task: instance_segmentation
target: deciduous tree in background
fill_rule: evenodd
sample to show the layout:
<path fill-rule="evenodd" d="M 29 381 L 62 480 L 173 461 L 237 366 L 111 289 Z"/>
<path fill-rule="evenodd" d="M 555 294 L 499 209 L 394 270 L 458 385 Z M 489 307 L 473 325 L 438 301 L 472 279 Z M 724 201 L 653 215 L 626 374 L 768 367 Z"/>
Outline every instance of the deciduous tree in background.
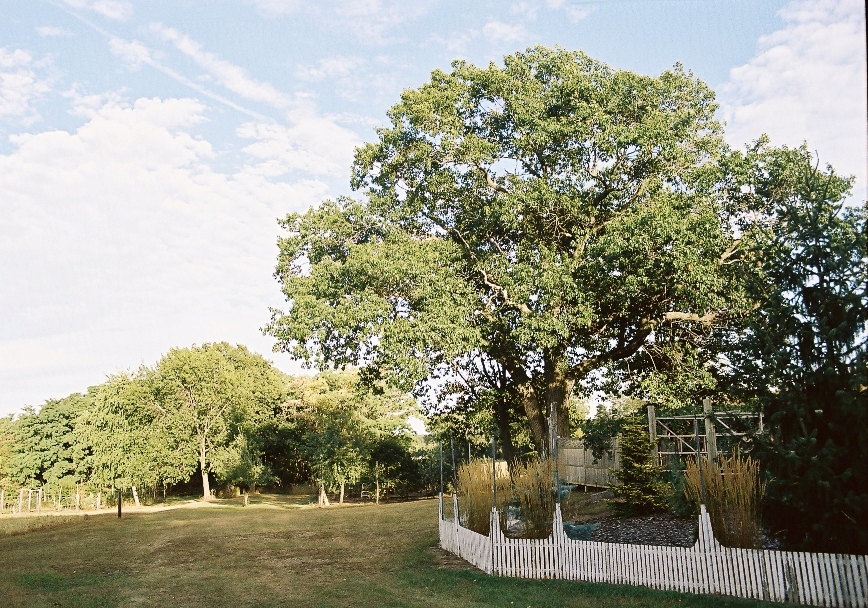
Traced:
<path fill-rule="evenodd" d="M 320 505 L 328 505 L 327 490 L 338 490 L 342 502 L 346 485 L 358 482 L 377 458 L 372 454 L 386 444 L 390 445 L 409 432 L 406 418 L 417 411 L 416 403 L 406 395 L 392 390 L 377 393 L 362 385 L 356 371 L 324 372 L 313 378 L 298 378 L 291 384 L 288 414 L 304 428 L 301 444 L 312 479 L 318 488 Z"/>
<path fill-rule="evenodd" d="M 223 342 L 169 351 L 154 368 L 151 379 L 156 407 L 162 410 L 169 440 L 180 454 L 195 455 L 187 459 L 188 474 L 199 469 L 202 478 L 203 494 L 206 499 L 211 496 L 209 476 L 215 465 L 215 450 L 221 452 L 221 462 L 226 460 L 225 450 L 244 447 L 235 439 L 271 414 L 273 407 L 282 399 L 285 389 L 283 376 L 260 356 L 252 353 L 242 346 L 232 346 Z"/>

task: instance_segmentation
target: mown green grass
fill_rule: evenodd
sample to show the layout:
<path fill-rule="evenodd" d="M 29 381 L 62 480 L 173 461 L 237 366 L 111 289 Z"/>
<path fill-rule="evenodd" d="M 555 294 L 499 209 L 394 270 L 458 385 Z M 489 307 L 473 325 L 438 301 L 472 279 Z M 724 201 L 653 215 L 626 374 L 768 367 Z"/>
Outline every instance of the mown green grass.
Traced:
<path fill-rule="evenodd" d="M 693 596 L 628 587 L 548 581 L 526 581 L 490 577 L 437 551 L 436 501 L 382 505 L 350 506 L 321 509 L 302 507 L 303 499 L 265 496 L 244 508 L 231 501 L 219 501 L 213 506 L 127 514 L 120 520 L 110 514 L 66 519 L 51 527 L 0 538 L 0 601 L 5 606 L 192 606 L 274 607 L 293 606 L 427 606 L 441 608 L 475 606 L 532 607 L 701 606 L 748 606 L 760 604 L 726 598 Z"/>

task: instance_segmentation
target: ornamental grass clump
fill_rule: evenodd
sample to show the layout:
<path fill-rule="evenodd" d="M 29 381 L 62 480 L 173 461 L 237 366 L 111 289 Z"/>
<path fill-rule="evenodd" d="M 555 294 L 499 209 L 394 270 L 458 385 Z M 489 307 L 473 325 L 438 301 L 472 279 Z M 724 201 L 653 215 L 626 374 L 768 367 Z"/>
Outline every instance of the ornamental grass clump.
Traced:
<path fill-rule="evenodd" d="M 701 460 L 703 481 L 705 486 L 706 507 L 710 516 L 715 536 L 719 542 L 726 546 L 743 548 L 760 548 L 760 523 L 761 511 L 766 485 L 760 478 L 758 463 L 749 457 L 736 453 L 729 458 L 721 457 L 717 461 Z M 697 508 L 701 498 L 700 473 L 696 460 L 689 460 L 684 474 L 685 478 L 685 493 Z"/>
<path fill-rule="evenodd" d="M 524 527 L 522 536 L 526 538 L 548 538 L 552 531 L 552 524 L 556 501 L 554 482 L 555 464 L 553 459 L 538 458 L 514 466 L 512 477 L 513 485 L 513 499 L 519 506 Z"/>
<path fill-rule="evenodd" d="M 478 533 L 487 535 L 489 531 L 490 513 L 493 505 L 492 484 L 492 460 L 483 458 L 463 464 L 457 470 L 456 488 L 459 499 L 459 517 L 463 526 Z M 495 467 L 497 484 L 497 496 L 498 508 L 502 511 L 511 500 L 510 478 L 504 467 Z"/>

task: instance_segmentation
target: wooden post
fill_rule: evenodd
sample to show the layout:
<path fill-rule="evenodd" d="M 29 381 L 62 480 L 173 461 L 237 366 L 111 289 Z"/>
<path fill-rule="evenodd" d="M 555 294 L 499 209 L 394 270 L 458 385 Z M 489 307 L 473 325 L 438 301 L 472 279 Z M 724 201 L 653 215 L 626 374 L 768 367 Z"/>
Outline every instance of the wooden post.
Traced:
<path fill-rule="evenodd" d="M 37 512 L 41 512 L 43 496 L 43 488 L 40 487 L 37 492 Z"/>
<path fill-rule="evenodd" d="M 4 489 L 0 489 L 0 513 L 1 515 L 4 511 L 5 507 L 5 491 Z"/>
<path fill-rule="evenodd" d="M 32 505 L 32 493 L 33 493 L 32 489 L 28 489 L 27 510 L 29 512 L 31 511 Z"/>
<path fill-rule="evenodd" d="M 95 509 L 100 511 L 101 507 L 101 491 L 98 491 L 96 497 Z"/>
<path fill-rule="evenodd" d="M 694 427 L 696 446 L 697 464 L 699 476 L 700 486 L 701 505 L 706 505 L 706 496 L 704 479 L 703 474 L 703 464 L 701 459 L 699 427 L 697 418 L 694 417 L 693 421 L 694 423 Z"/>
<path fill-rule="evenodd" d="M 379 468 L 378 461 L 375 461 L 375 479 L 376 489 L 375 496 L 376 496 L 375 500 L 377 505 L 379 504 L 380 491 L 379 476 L 378 478 Z"/>
<path fill-rule="evenodd" d="M 711 399 L 707 397 L 703 399 L 703 407 L 705 419 L 706 444 L 709 461 L 716 461 L 718 456 L 716 444 L 716 431 L 713 418 L 711 400 Z"/>
<path fill-rule="evenodd" d="M 440 489 L 441 501 L 442 499 L 442 495 L 444 490 L 443 471 L 443 449 L 442 442 L 443 441 L 439 442 L 440 454 Z"/>
<path fill-rule="evenodd" d="M 122 491 L 118 488 L 117 495 L 117 517 L 120 519 L 122 516 Z"/>
<path fill-rule="evenodd" d="M 656 430 L 656 414 L 654 405 L 648 405 L 647 409 L 648 413 L 648 423 L 652 454 L 653 461 L 655 465 L 660 465 L 658 451 L 658 444 Z"/>
<path fill-rule="evenodd" d="M 23 496 L 24 490 L 22 487 L 19 492 L 18 509 L 18 513 L 22 513 L 23 501 Z"/>

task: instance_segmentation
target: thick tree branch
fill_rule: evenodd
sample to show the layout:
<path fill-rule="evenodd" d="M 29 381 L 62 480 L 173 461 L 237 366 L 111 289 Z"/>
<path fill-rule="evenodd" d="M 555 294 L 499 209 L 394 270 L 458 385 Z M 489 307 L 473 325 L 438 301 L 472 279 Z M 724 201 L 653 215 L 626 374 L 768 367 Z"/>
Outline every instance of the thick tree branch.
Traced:
<path fill-rule="evenodd" d="M 486 182 L 489 186 L 491 188 L 497 192 L 504 194 L 509 194 L 509 191 L 499 184 L 494 181 L 491 177 L 488 171 L 478 162 L 474 162 L 475 167 L 482 172 L 486 180 Z"/>

